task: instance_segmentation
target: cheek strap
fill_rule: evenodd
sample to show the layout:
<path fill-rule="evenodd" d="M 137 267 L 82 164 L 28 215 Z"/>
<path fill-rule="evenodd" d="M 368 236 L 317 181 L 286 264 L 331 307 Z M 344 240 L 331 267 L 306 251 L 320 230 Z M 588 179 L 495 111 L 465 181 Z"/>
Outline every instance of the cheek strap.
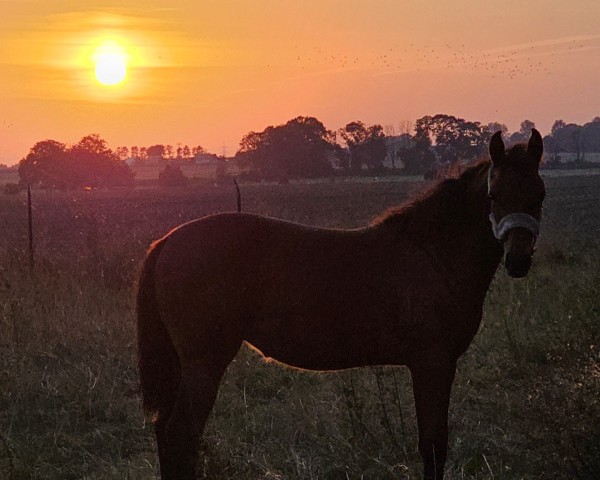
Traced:
<path fill-rule="evenodd" d="M 509 230 L 516 228 L 523 228 L 530 231 L 536 238 L 539 235 L 540 225 L 539 221 L 531 215 L 524 213 L 514 213 L 507 215 L 500 220 L 500 222 L 496 222 L 494 215 L 491 212 L 489 217 L 494 235 L 498 240 L 503 241 Z"/>

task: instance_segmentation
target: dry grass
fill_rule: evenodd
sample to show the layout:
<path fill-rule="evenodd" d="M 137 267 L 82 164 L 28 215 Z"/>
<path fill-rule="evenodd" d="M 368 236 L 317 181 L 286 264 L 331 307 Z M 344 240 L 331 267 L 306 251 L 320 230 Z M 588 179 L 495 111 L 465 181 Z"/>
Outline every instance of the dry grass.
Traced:
<path fill-rule="evenodd" d="M 33 278 L 27 268 L 25 207 L 23 196 L 3 196 L 0 222 L 5 240 L 0 247 L 0 291 L 3 299 L 0 320 L 0 479 L 117 479 L 158 478 L 152 431 L 140 412 L 135 369 L 132 286 L 147 244 L 172 226 L 201 215 L 236 208 L 233 189 L 215 188 L 202 190 L 94 192 L 87 194 L 35 192 L 36 270 Z M 593 479 L 600 469 L 600 327 L 599 273 L 600 177 L 550 178 L 540 249 L 531 275 L 525 281 L 511 281 L 500 271 L 487 299 L 484 324 L 469 352 L 461 360 L 452 398 L 449 479 Z M 322 375 L 298 372 L 263 362 L 256 354 L 244 348 L 228 370 L 206 433 L 205 446 L 211 456 L 203 469 L 221 479 L 416 479 L 420 474 L 410 377 L 403 368 L 374 368 Z M 422 185 L 417 183 L 333 184 L 242 187 L 244 209 L 317 225 L 352 227 L 362 225 L 388 206 L 400 201 Z"/>

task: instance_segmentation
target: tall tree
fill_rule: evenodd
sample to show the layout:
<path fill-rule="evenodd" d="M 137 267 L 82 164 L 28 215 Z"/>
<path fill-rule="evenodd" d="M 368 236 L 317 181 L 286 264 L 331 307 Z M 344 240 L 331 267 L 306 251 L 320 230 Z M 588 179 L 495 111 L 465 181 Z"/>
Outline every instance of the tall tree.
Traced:
<path fill-rule="evenodd" d="M 600 118 L 597 117 L 593 120 L 583 125 L 583 131 L 582 133 L 583 141 L 586 151 L 591 152 L 600 152 Z"/>
<path fill-rule="evenodd" d="M 339 131 L 340 135 L 348 147 L 350 155 L 350 168 L 355 171 L 360 170 L 364 164 L 370 170 L 382 168 L 387 151 L 385 140 L 386 136 L 381 125 L 376 124 L 369 126 L 360 121 L 355 121 L 349 123 Z"/>
<path fill-rule="evenodd" d="M 446 114 L 438 114 L 432 117 L 426 116 L 418 119 L 415 124 L 415 138 L 419 141 L 428 140 L 435 150 L 442 163 L 449 164 L 457 160 L 464 161 L 469 161 L 482 155 L 486 150 L 490 132 L 478 122 L 469 121 Z"/>
<path fill-rule="evenodd" d="M 562 153 L 564 152 L 575 153 L 576 161 L 584 160 L 583 159 L 585 151 L 583 132 L 583 127 L 573 123 L 567 124 L 555 130 L 552 136 L 554 140 L 555 144 L 556 153 Z"/>
<path fill-rule="evenodd" d="M 527 119 L 521 122 L 519 131 L 512 134 L 509 138 L 509 143 L 513 144 L 518 143 L 526 143 L 528 140 L 532 129 L 535 128 L 535 123 Z"/>
<path fill-rule="evenodd" d="M 331 162 L 334 150 L 334 134 L 326 129 L 322 123 L 313 117 L 298 117 L 289 121 L 284 125 L 270 126 L 261 132 L 250 132 L 242 138 L 236 158 L 249 169 L 251 174 L 260 178 L 271 179 L 285 181 L 291 178 L 311 177 L 327 175 L 331 172 L 332 167 Z"/>
<path fill-rule="evenodd" d="M 40 184 L 45 187 L 56 188 L 63 188 L 67 185 L 63 174 L 68 171 L 71 160 L 65 144 L 52 140 L 44 140 L 36 143 L 30 150 L 27 156 L 20 160 L 18 170 L 21 183 L 26 184 Z"/>

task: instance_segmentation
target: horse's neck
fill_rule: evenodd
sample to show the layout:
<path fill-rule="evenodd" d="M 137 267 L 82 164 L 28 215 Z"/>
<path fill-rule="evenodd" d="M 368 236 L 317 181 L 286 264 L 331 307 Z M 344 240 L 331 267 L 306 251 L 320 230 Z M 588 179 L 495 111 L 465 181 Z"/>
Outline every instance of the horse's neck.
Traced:
<path fill-rule="evenodd" d="M 461 228 L 457 229 L 456 225 L 452 225 L 452 218 L 444 219 L 449 237 L 440 240 L 440 250 L 445 253 L 445 261 L 449 268 L 454 271 L 457 281 L 477 285 L 481 290 L 480 294 L 484 297 L 502 257 L 502 247 L 494 237 L 489 219 L 490 205 L 487 190 L 487 168 L 480 168 L 474 175 L 465 192 L 463 205 L 458 206 L 462 211 L 462 216 Z M 473 282 L 476 278 L 478 282 Z"/>
<path fill-rule="evenodd" d="M 403 214 L 410 216 L 404 224 L 406 230 L 400 232 L 403 236 L 414 239 L 428 254 L 436 266 L 446 271 L 458 287 L 468 289 L 467 295 L 475 295 L 483 299 L 502 257 L 502 247 L 494 237 L 489 220 L 489 200 L 487 196 L 487 175 L 488 169 L 484 164 L 472 169 L 458 180 L 449 182 L 439 188 L 430 196 Z"/>

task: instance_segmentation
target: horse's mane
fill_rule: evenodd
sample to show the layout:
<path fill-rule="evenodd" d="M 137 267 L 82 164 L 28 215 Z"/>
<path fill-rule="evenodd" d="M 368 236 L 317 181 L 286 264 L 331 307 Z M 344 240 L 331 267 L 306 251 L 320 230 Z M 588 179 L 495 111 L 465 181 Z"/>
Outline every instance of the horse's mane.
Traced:
<path fill-rule="evenodd" d="M 372 226 L 390 226 L 401 231 L 415 233 L 419 231 L 430 232 L 449 222 L 442 222 L 443 219 L 449 220 L 458 228 L 462 228 L 464 222 L 469 221 L 467 216 L 469 204 L 484 200 L 476 195 L 480 182 L 485 183 L 485 174 L 490 164 L 490 160 L 483 160 L 467 168 L 456 178 L 449 178 L 440 181 L 419 195 L 398 206 L 390 208 L 372 222 Z"/>

